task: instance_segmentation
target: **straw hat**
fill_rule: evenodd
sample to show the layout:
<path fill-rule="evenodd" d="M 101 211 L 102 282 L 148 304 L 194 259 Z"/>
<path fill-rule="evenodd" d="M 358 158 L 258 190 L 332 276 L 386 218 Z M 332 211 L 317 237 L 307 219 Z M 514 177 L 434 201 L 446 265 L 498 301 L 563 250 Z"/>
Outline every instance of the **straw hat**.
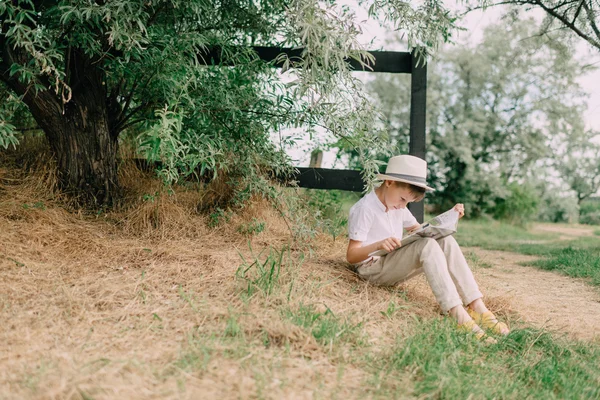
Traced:
<path fill-rule="evenodd" d="M 420 158 L 409 155 L 398 155 L 389 159 L 385 174 L 377 174 L 377 179 L 384 180 L 389 180 L 403 182 L 424 188 L 429 191 L 434 191 L 434 189 L 428 186 L 426 182 L 427 172 L 427 162 Z"/>

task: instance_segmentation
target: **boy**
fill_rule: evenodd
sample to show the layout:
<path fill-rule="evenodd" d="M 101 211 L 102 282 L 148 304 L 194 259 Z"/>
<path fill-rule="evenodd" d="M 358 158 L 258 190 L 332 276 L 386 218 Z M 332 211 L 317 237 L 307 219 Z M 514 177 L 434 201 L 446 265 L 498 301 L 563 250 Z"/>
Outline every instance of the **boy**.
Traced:
<path fill-rule="evenodd" d="M 460 248 L 453 236 L 448 236 L 439 240 L 423 238 L 403 248 L 401 241 L 403 228 L 410 232 L 420 227 L 416 219 L 406 207 L 408 203 L 422 200 L 427 191 L 434 191 L 426 184 L 427 164 L 423 159 L 408 155 L 401 155 L 390 158 L 385 174 L 378 174 L 377 178 L 384 181 L 381 185 L 358 201 L 351 209 L 348 222 L 349 238 L 347 253 L 347 261 L 355 266 L 360 277 L 374 284 L 388 286 L 405 281 L 423 272 L 443 312 L 451 315 L 457 322 L 459 329 L 473 332 L 477 338 L 491 342 L 495 339 L 487 337 L 479 325 L 489 329 L 496 333 L 506 335 L 510 332 L 508 327 L 497 319 L 486 307 L 482 299 L 482 295 Z M 389 252 L 399 247 L 397 251 L 381 257 L 369 257 L 370 253 L 382 249 Z M 464 205 L 458 204 L 453 208 L 458 212 L 461 219 L 464 215 Z M 463 302 L 467 307 L 466 311 Z"/>

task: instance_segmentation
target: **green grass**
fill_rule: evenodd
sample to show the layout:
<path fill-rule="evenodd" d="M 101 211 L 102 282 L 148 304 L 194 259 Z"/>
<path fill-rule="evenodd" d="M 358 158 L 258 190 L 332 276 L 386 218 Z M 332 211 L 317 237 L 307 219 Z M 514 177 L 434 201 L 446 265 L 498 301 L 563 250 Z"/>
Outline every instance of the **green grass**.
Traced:
<path fill-rule="evenodd" d="M 600 399 L 600 369 L 596 368 L 600 361 L 600 348 L 597 344 L 569 340 L 546 331 L 525 326 L 515 327 L 508 337 L 500 338 L 498 344 L 486 345 L 457 330 L 450 318 L 415 319 L 410 333 L 398 334 L 393 345 L 374 350 L 364 325 L 351 323 L 345 315 L 335 315 L 331 310 L 317 311 L 314 306 L 301 304 L 297 307 L 282 308 L 279 317 L 301 327 L 311 334 L 321 346 L 315 352 L 322 352 L 332 366 L 342 371 L 349 368 L 366 372 L 356 398 L 395 399 L 399 398 L 476 399 Z M 244 362 L 245 368 L 269 370 L 260 357 L 248 359 L 253 354 L 259 354 L 266 349 L 281 348 L 274 353 L 280 355 L 282 368 L 291 354 L 285 342 L 272 342 L 261 337 L 259 331 L 244 333 L 244 326 L 233 314 L 229 314 L 222 335 L 206 336 L 197 331 L 189 335 L 187 344 L 174 364 L 176 368 L 192 373 L 205 374 L 211 359 L 223 356 L 230 360 Z M 314 353 L 305 357 L 315 357 Z"/>
<path fill-rule="evenodd" d="M 246 282 L 246 296 L 251 297 L 255 292 L 260 292 L 267 296 L 269 295 L 278 287 L 282 268 L 289 264 L 290 251 L 289 247 L 285 246 L 280 250 L 270 248 L 266 258 L 261 255 L 268 249 L 266 248 L 257 255 L 255 255 L 250 245 L 250 250 L 253 258 L 252 262 L 247 261 L 241 253 L 239 254 L 244 263 L 236 270 L 236 278 Z"/>
<path fill-rule="evenodd" d="M 181 351 L 178 359 L 173 363 L 176 367 L 186 371 L 205 371 L 215 351 L 213 347 L 213 342 L 217 340 L 210 337 L 198 335 L 197 333 L 192 333 L 188 335 L 187 342 L 185 349 Z"/>
<path fill-rule="evenodd" d="M 408 338 L 398 337 L 396 344 L 385 356 L 370 361 L 377 366 L 369 383 L 378 388 L 373 394 L 398 398 L 398 388 L 393 384 L 408 372 L 414 384 L 409 395 L 421 398 L 458 398 L 561 399 L 600 398 L 600 370 L 596 367 L 600 362 L 600 347 L 596 344 L 568 340 L 545 331 L 532 328 L 514 329 L 508 337 L 500 340 L 496 345 L 484 346 L 456 332 L 451 321 L 445 319 L 420 322 L 416 328 L 417 333 Z M 528 264 L 542 269 L 558 271 L 568 276 L 587 278 L 591 284 L 600 285 L 600 240 L 595 236 L 564 240 L 556 233 L 535 233 L 526 229 L 495 221 L 476 220 L 472 221 L 461 221 L 456 239 L 464 246 L 477 246 L 487 249 L 508 251 L 537 256 L 541 258 Z M 476 254 L 467 252 L 466 256 L 471 262 L 485 268 Z"/>
<path fill-rule="evenodd" d="M 320 344 L 331 347 L 335 344 L 346 342 L 360 342 L 362 338 L 362 334 L 360 333 L 361 323 L 354 324 L 347 318 L 337 316 L 328 308 L 323 312 L 316 310 L 314 306 L 301 304 L 296 310 L 288 309 L 284 311 L 284 316 L 294 324 L 303 328 L 312 334 L 312 335 Z"/>
<path fill-rule="evenodd" d="M 571 342 L 555 338 L 548 332 L 530 328 L 513 330 L 509 336 L 500 340 L 498 344 L 487 346 L 457 331 L 448 319 L 427 321 L 419 324 L 416 334 L 408 338 L 398 337 L 396 345 L 383 355 L 374 356 L 370 361 L 375 368 L 369 384 L 377 388 L 373 394 L 380 396 L 401 397 L 393 383 L 402 376 L 408 373 L 414 383 L 410 394 L 415 397 L 424 398 L 459 399 L 473 398 L 524 399 L 583 399 L 600 398 L 600 370 L 596 367 L 600 361 L 600 347 L 581 342 Z"/>
<path fill-rule="evenodd" d="M 600 236 L 600 229 L 596 230 L 595 229 L 594 233 L 596 236 Z"/>
<path fill-rule="evenodd" d="M 586 249 L 578 248 L 569 246 L 569 247 L 558 249 L 550 253 L 549 257 L 529 263 L 546 270 L 556 270 L 572 277 L 585 278 L 589 278 L 591 283 L 600 287 L 600 247 Z"/>
<path fill-rule="evenodd" d="M 561 240 L 559 234 L 549 233 L 532 233 L 526 229 L 495 221 L 461 221 L 457 235 L 457 239 L 462 246 L 475 246 L 487 249 L 508 251 L 538 256 L 542 259 L 527 264 L 547 270 L 554 270 L 572 277 L 587 278 L 591 284 L 600 286 L 600 240 L 595 236 L 577 238 L 573 240 Z"/>
<path fill-rule="evenodd" d="M 474 252 L 470 251 L 464 253 L 465 257 L 471 266 L 485 268 L 491 268 L 494 266 L 493 265 L 485 261 L 481 260 L 479 256 Z"/>
<path fill-rule="evenodd" d="M 327 364 L 340 371 L 340 383 L 345 370 L 360 371 L 362 376 L 355 398 L 395 399 L 399 398 L 476 399 L 600 399 L 600 344 L 591 342 L 582 342 L 516 322 L 509 337 L 499 337 L 496 345 L 486 345 L 456 329 L 455 324 L 450 318 L 434 318 L 422 319 L 411 314 L 406 304 L 399 304 L 393 299 L 378 313 L 357 315 L 349 312 L 336 312 L 311 301 L 308 288 L 315 282 L 299 280 L 296 295 L 290 298 L 288 284 L 282 284 L 281 275 L 295 260 L 288 261 L 288 249 L 279 251 L 270 249 L 261 255 L 253 255 L 250 263 L 245 260 L 237 275 L 244 285 L 243 295 L 266 301 L 245 302 L 215 322 L 219 329 L 210 333 L 195 327 L 174 363 L 175 368 L 201 376 L 208 373 L 209 364 L 222 357 L 238 362 L 258 381 L 255 396 L 260 399 L 273 378 L 285 376 L 297 353 L 292 338 L 273 336 L 264 330 L 258 329 L 247 316 L 251 313 L 270 314 L 272 318 L 297 326 L 315 339 L 318 347 L 301 355 L 304 359 Z M 500 224 L 490 227 L 481 221 L 462 223 L 461 232 L 470 245 L 483 243 L 486 247 L 507 248 L 513 238 L 530 253 L 550 254 L 541 261 L 565 262 L 560 255 L 565 255 L 569 264 L 583 254 L 596 249 L 591 239 L 582 241 L 579 248 L 558 241 L 558 236 L 533 234 L 525 230 Z M 398 331 L 392 345 L 378 345 L 372 329 L 384 321 L 388 323 L 410 318 L 409 326 Z M 466 256 L 485 267 L 490 267 L 478 259 L 476 254 L 467 252 Z M 319 386 L 325 382 L 317 383 L 314 398 L 332 398 L 326 395 L 319 396 Z M 583 257 L 579 263 L 594 266 L 594 260 Z M 259 356 L 269 350 L 275 359 L 264 359 Z M 279 302 L 270 300 L 287 297 L 287 301 Z"/>
<path fill-rule="evenodd" d="M 536 233 L 532 233 L 523 228 L 493 220 L 461 220 L 456 237 L 460 244 L 464 246 L 475 246 L 490 249 L 514 251 L 531 245 L 558 240 L 559 234 L 549 233 L 542 234 Z"/>

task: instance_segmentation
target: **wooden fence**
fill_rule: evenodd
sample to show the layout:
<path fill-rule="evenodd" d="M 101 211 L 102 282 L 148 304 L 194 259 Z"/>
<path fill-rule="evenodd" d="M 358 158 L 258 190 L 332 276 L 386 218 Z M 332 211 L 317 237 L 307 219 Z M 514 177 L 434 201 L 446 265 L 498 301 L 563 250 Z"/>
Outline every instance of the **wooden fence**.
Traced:
<path fill-rule="evenodd" d="M 426 110 L 427 65 L 423 63 L 418 65 L 416 52 L 404 52 L 370 51 L 376 62 L 368 69 L 363 69 L 359 62 L 353 59 L 347 60 L 351 67 L 358 71 L 365 71 L 377 73 L 411 73 L 410 139 L 409 146 L 409 154 L 425 159 L 425 150 L 426 136 L 425 132 Z M 364 183 L 361 178 L 360 171 L 329 169 L 313 167 L 309 168 L 297 167 L 298 173 L 294 178 L 300 187 L 319 189 L 334 189 L 360 192 L 364 190 Z M 298 48 L 263 47 L 255 46 L 254 49 L 261 60 L 272 63 L 277 69 L 283 65 L 275 61 L 282 52 L 291 58 L 300 58 L 303 50 Z M 212 48 L 198 55 L 199 62 L 209 65 L 234 65 L 222 58 L 220 49 Z M 419 222 L 423 222 L 423 202 L 409 204 L 409 208 Z"/>

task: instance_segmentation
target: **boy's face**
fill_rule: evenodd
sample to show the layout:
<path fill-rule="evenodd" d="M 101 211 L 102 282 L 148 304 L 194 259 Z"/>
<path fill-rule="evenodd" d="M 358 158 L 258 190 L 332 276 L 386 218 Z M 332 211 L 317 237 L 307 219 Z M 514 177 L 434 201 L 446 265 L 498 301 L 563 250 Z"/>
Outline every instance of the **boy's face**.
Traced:
<path fill-rule="evenodd" d="M 409 203 L 415 201 L 416 197 L 410 193 L 410 191 L 407 187 L 399 186 L 392 181 L 385 181 L 386 188 L 385 197 L 384 195 L 386 206 L 390 209 L 399 209 L 406 208 Z"/>

